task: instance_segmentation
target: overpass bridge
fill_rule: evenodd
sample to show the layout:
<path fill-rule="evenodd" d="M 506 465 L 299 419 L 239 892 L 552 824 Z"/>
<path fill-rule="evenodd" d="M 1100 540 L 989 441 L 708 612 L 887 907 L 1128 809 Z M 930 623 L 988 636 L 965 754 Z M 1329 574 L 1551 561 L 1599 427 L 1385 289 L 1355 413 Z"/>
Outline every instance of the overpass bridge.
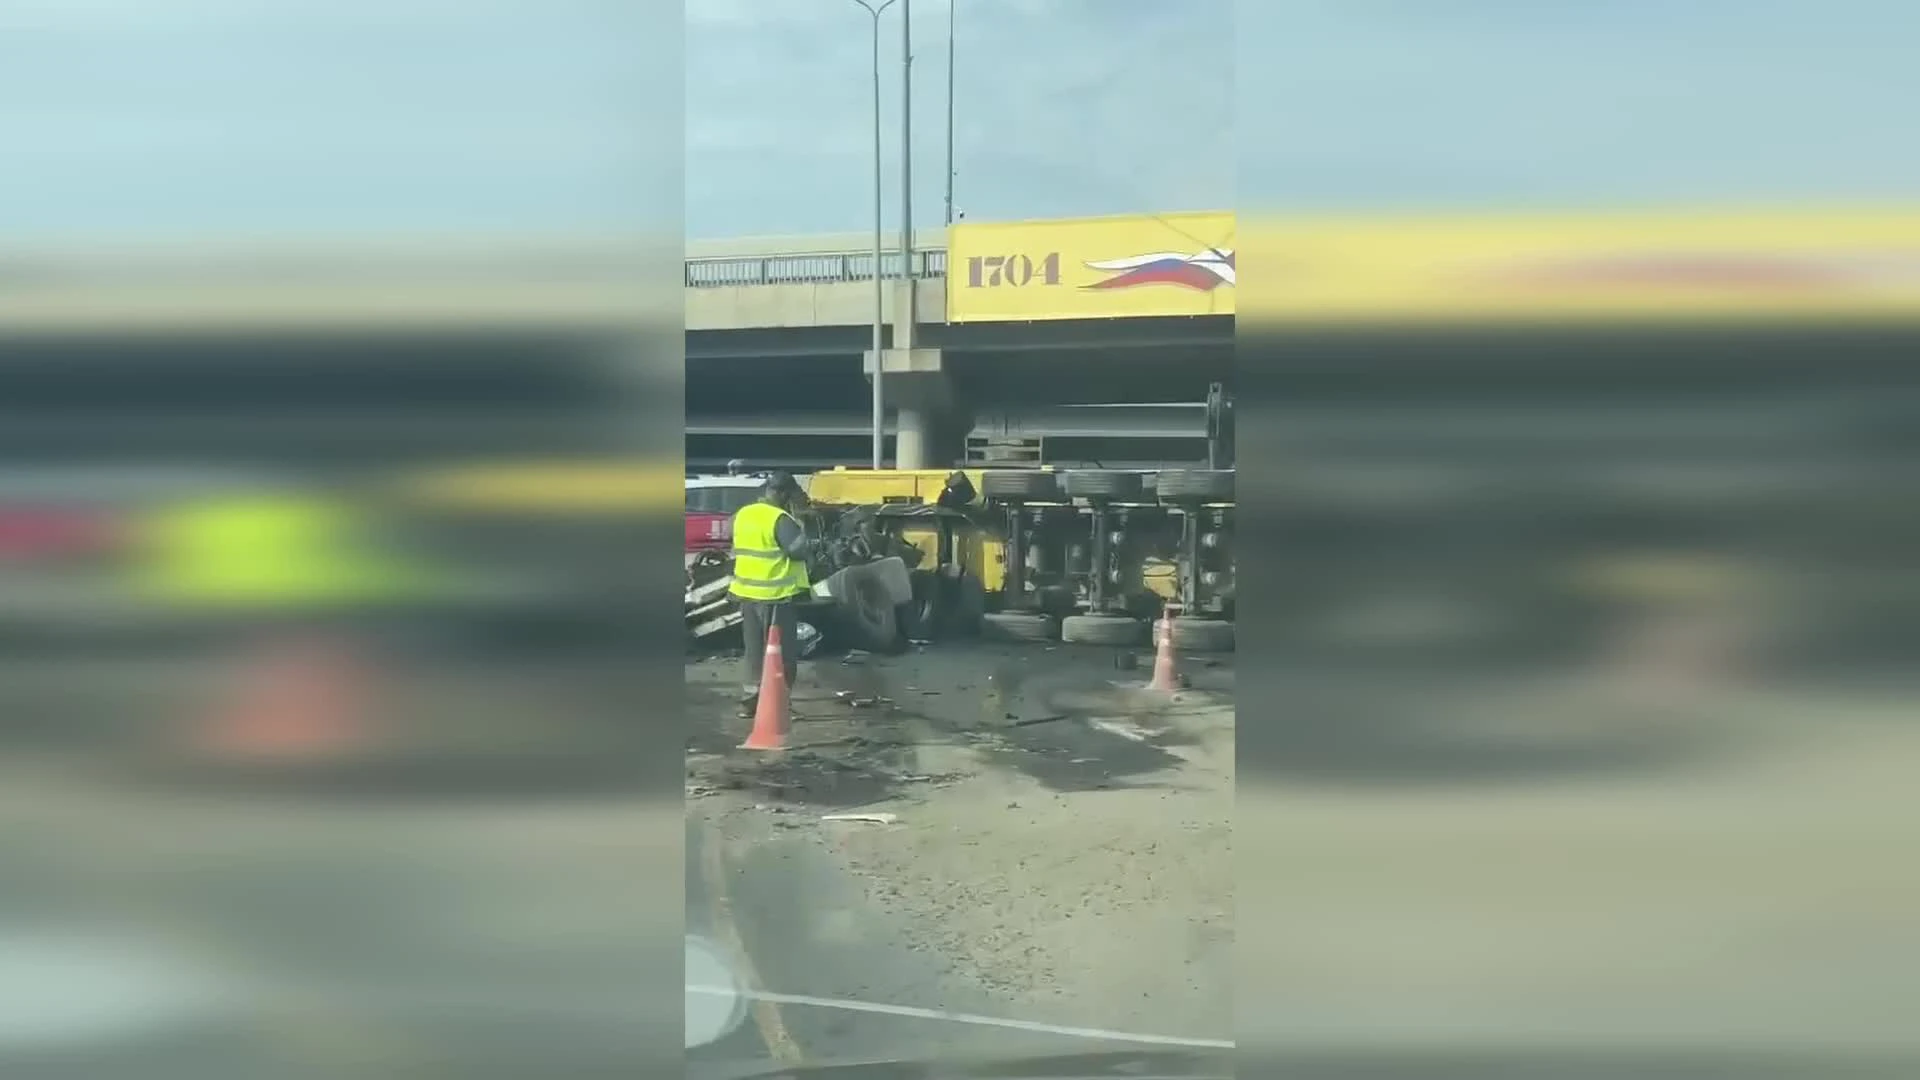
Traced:
<path fill-rule="evenodd" d="M 747 330 L 806 330 L 841 327 L 870 327 L 874 311 L 872 235 L 828 234 L 812 236 L 689 242 L 684 266 L 685 328 L 694 335 Z M 911 263 L 916 319 L 924 324 L 946 322 L 946 235 L 942 231 L 917 233 Z M 901 257 L 897 248 L 883 252 L 880 263 L 887 319 L 895 317 L 893 306 L 899 299 Z"/>
<path fill-rule="evenodd" d="M 470 374 L 483 354 L 495 406 L 563 393 L 549 373 L 590 363 L 633 371 L 661 397 L 684 392 L 689 458 L 725 461 L 747 443 L 762 457 L 863 462 L 867 453 L 869 370 L 884 363 L 896 458 L 945 461 L 971 436 L 1130 440 L 1137 453 L 1178 455 L 1178 439 L 1200 436 L 1197 410 L 1161 409 L 1161 402 L 1200 402 L 1209 383 L 1234 376 L 1232 215 L 1145 215 L 1129 218 L 967 225 L 920 235 L 904 281 L 888 252 L 882 259 L 883 350 L 870 355 L 874 279 L 869 236 L 702 242 L 672 255 L 643 236 L 318 242 L 107 249 L 13 245 L 0 256 L 0 359 L 15 377 L 72 382 L 34 386 L 50 400 L 102 385 L 129 385 L 127 409 L 151 404 L 164 372 L 199 364 L 211 384 L 283 370 L 355 374 L 395 430 L 428 430 L 397 404 L 451 361 Z M 1394 370 L 1397 383 L 1421 377 L 1407 342 L 1436 338 L 1435 327 L 1502 333 L 1524 323 L 1555 342 L 1528 355 L 1564 357 L 1623 328 L 1750 324 L 1759 332 L 1913 324 L 1920 310 L 1920 215 L 1907 209 L 1652 213 L 1264 222 L 1252 244 L 1287 255 L 1285 287 L 1237 325 L 1253 335 L 1284 326 L 1292 356 L 1312 355 L 1324 371 Z M 21 399 L 0 405 L 0 428 L 26 433 L 37 420 Z M 1683 345 L 1638 353 L 1682 356 Z"/>
<path fill-rule="evenodd" d="M 75 383 L 153 386 L 158 370 L 204 370 L 203 387 L 290 370 L 352 372 L 395 427 L 425 432 L 430 421 L 400 415 L 398 375 L 484 357 L 505 398 L 532 394 L 541 370 L 580 369 L 581 362 L 628 369 L 666 394 L 683 385 L 692 423 L 686 449 L 694 459 L 736 457 L 747 442 L 756 456 L 864 462 L 868 451 L 873 273 L 870 237 L 840 236 L 697 243 L 676 259 L 643 236 L 314 240 L 17 246 L 0 255 L 0 360 L 18 371 L 69 372 Z M 898 252 L 882 257 L 889 437 L 900 460 L 947 459 L 976 431 L 1011 437 L 1053 430 L 1044 413 L 1013 409 L 1105 401 L 1201 400 L 1204 379 L 1171 391 L 1145 375 L 1192 368 L 1163 353 L 1207 338 L 1190 325 L 1169 326 L 1158 338 L 1143 325 L 1121 333 L 1116 319 L 949 322 L 944 229 L 918 236 L 908 285 L 897 280 Z M 1214 325 L 1208 342 L 1217 371 L 1230 367 L 1230 326 Z M 1054 434 L 1080 438 L 1088 423 L 1077 419 Z M 1163 413 L 1141 435 L 1165 440 Z"/>
<path fill-rule="evenodd" d="M 1043 439 L 1070 456 L 1128 456 L 1157 462 L 1192 459 L 1204 443 L 1204 400 L 1209 383 L 1230 379 L 1232 368 L 1231 278 L 1197 289 L 1173 283 L 1155 303 L 1150 291 L 1097 290 L 1099 257 L 1231 249 L 1231 214 L 1155 216 L 957 227 L 918 233 L 905 266 L 897 249 L 881 252 L 879 295 L 890 457 L 908 466 L 962 459 L 970 441 Z M 859 463 L 869 455 L 875 275 L 871 233 L 692 243 L 685 264 L 689 463 L 717 464 L 738 455 Z"/>

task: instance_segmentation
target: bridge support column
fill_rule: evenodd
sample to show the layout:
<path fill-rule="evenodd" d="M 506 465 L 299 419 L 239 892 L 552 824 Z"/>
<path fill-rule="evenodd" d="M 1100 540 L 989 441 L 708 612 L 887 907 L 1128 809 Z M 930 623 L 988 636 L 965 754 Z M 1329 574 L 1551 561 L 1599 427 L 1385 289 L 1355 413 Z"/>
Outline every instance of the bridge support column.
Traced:
<path fill-rule="evenodd" d="M 895 468 L 922 469 L 946 464 L 955 456 L 945 451 L 945 431 L 953 425 L 947 422 L 955 404 L 949 375 L 944 371 L 941 350 L 925 348 L 885 349 L 881 355 L 884 403 L 893 411 L 896 430 Z M 876 369 L 871 349 L 864 354 L 864 370 L 870 379 Z"/>
<path fill-rule="evenodd" d="M 900 469 L 920 469 L 928 467 L 929 450 L 936 438 L 932 413 L 927 410 L 903 404 L 896 412 L 896 464 Z"/>

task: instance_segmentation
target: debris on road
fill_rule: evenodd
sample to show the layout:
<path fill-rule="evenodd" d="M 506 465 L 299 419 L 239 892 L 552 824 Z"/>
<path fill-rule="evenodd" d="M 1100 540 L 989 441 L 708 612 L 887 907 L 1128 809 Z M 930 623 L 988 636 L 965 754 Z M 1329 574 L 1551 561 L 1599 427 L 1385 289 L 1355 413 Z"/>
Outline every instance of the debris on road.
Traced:
<path fill-rule="evenodd" d="M 1088 725 L 1093 728 L 1135 742 L 1146 743 L 1156 736 L 1165 733 L 1158 731 L 1150 731 L 1135 724 L 1095 718 L 1089 718 Z"/>
<path fill-rule="evenodd" d="M 893 699 L 880 695 L 862 694 L 849 690 L 834 691 L 834 697 L 837 703 L 853 708 L 870 708 L 895 705 Z"/>
<path fill-rule="evenodd" d="M 942 784 L 953 783 L 967 778 L 967 774 L 959 773 L 919 774 L 905 773 L 896 773 L 891 775 L 890 779 L 895 782 L 906 783 L 927 783 Z"/>
<path fill-rule="evenodd" d="M 877 695 L 862 695 L 850 690 L 839 690 L 834 693 L 835 699 L 840 703 L 855 708 L 868 708 L 884 705 L 894 705 L 892 699 Z"/>
<path fill-rule="evenodd" d="M 823 639 L 820 630 L 811 623 L 806 621 L 796 621 L 796 634 L 798 645 L 798 656 L 803 659 L 810 658 L 818 649 Z"/>
<path fill-rule="evenodd" d="M 885 812 L 877 813 L 838 813 L 823 815 L 821 820 L 825 821 L 869 823 L 885 825 L 896 824 L 899 819 L 896 814 Z"/>

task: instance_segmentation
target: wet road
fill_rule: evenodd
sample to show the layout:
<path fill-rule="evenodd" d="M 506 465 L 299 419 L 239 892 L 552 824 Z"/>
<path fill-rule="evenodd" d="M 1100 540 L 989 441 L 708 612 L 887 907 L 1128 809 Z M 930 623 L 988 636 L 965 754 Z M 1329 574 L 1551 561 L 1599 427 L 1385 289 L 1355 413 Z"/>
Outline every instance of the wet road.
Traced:
<path fill-rule="evenodd" d="M 721 1076 L 755 1062 L 803 1063 L 888 1060 L 1003 1060 L 1102 1049 L 1139 1049 L 1134 1043 L 1015 1029 L 988 1021 L 1029 1019 L 1019 1002 L 982 993 L 960 980 L 936 957 L 910 944 L 898 916 L 870 903 L 855 881 L 805 841 L 760 844 L 739 858 L 719 861 L 720 888 L 715 888 L 714 869 L 697 867 L 722 840 L 693 825 L 688 831 L 688 928 L 716 944 L 734 963 L 743 983 L 791 999 L 760 1003 L 731 1036 L 689 1053 L 689 1076 Z M 906 1015 L 918 1009 L 950 1016 Z"/>
<path fill-rule="evenodd" d="M 64 672 L 37 665 L 5 681 L 14 750 L 0 779 L 0 852 L 10 870 L 0 888 L 0 972 L 19 1000 L 52 1007 L 30 957 L 70 937 L 118 958 L 148 956 L 145 979 L 158 986 L 142 1025 L 28 1049 L 0 1044 L 0 1072 L 9 1076 L 180 1077 L 410 1075 L 502 1076 L 631 1074 L 672 1005 L 634 999 L 634 971 L 672 971 L 672 960 L 645 951 L 683 921 L 663 865 L 684 835 L 685 925 L 748 956 L 754 985 L 828 1000 L 770 1003 L 729 1038 L 690 1055 L 697 1076 L 728 1076 L 796 1053 L 808 1062 L 884 1058 L 1005 1058 L 1098 1048 L 1099 1041 L 897 1012 L 916 1008 L 1016 1021 L 1031 1014 L 1016 996 L 979 986 L 914 935 L 926 919 L 875 895 L 790 815 L 764 815 L 714 842 L 703 817 L 633 799 L 632 687 L 589 672 L 464 671 L 393 686 L 402 715 L 426 725 L 456 721 L 474 756 L 451 763 L 448 741 L 429 739 L 425 759 L 288 795 L 148 773 L 135 733 L 203 707 L 210 674 L 181 664 L 112 662 Z M 1065 793 L 1136 781 L 1151 749 L 1089 730 L 1042 722 L 1022 729 L 997 757 Z M 1044 703 L 950 684 L 907 718 L 953 737 L 921 749 L 971 754 L 959 731 L 990 707 L 1023 716 Z M 925 782 L 858 773 L 805 806 L 822 809 L 914 790 Z M 907 687 L 936 688 L 908 656 L 879 685 L 906 699 Z M 832 667 L 843 688 L 858 690 L 872 673 L 858 664 Z M 1075 658 L 1089 673 L 1118 671 L 1106 655 Z M 925 772 L 934 767 L 900 752 L 897 770 Z M 554 722 L 579 723 L 575 740 L 554 740 Z M 706 713 L 718 730 L 733 721 L 725 704 Z M 522 742 L 527 717 L 540 718 L 539 743 Z"/>
<path fill-rule="evenodd" d="M 958 797 L 942 786 L 943 770 L 990 756 L 993 771 L 1011 774 L 1059 796 L 1153 784 L 1182 762 L 1165 748 L 1100 730 L 1069 715 L 1115 682 L 1145 679 L 1137 657 L 1113 651 L 955 645 L 904 656 L 822 660 L 803 669 L 792 763 L 776 775 L 749 760 L 750 774 L 703 779 L 739 788 L 690 800 L 686 842 L 688 923 L 736 959 L 742 981 L 787 998 L 750 1013 L 740 1032 L 689 1057 L 717 1076 L 751 1056 L 790 1063 L 882 1059 L 1003 1060 L 1104 1050 L 1131 1053 L 1167 1048 L 1070 1029 L 1108 1026 L 1058 1023 L 1017 993 L 984 985 L 928 943 L 924 915 L 855 872 L 820 832 L 819 813 L 855 807 L 895 806 L 921 796 L 905 814 L 929 829 L 931 807 Z M 688 668 L 692 753 L 736 762 L 739 733 L 727 697 L 731 665 L 711 663 Z M 1195 664 L 1196 680 L 1230 690 L 1231 666 Z M 1169 979 L 1159 991 L 1177 995 L 1185 988 Z M 1222 1006 L 1219 1030 L 1231 1030 Z"/>

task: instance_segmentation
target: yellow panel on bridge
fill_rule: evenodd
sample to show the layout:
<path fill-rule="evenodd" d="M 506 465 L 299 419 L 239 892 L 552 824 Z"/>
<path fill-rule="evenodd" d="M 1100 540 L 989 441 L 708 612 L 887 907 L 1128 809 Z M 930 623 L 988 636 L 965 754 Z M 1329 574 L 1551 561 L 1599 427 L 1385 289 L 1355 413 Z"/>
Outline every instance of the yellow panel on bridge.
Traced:
<path fill-rule="evenodd" d="M 1235 217 L 1230 211 L 1123 216 L 997 224 L 958 224 L 948 232 L 947 317 L 951 323 L 1006 322 L 1153 316 L 1233 315 Z"/>
<path fill-rule="evenodd" d="M 1261 323 L 1600 321 L 1796 321 L 1920 316 L 1920 206 L 1759 209 L 1718 208 L 1433 216 L 1386 214 L 1254 218 L 1245 223 L 1248 235 L 1237 245 L 1235 214 L 1213 212 L 957 225 L 949 231 L 948 321 L 971 323 L 1166 316 L 1231 315 Z M 1250 296 L 1238 301 L 1237 247 L 1245 247 L 1254 268 Z"/>
<path fill-rule="evenodd" d="M 1245 247 L 1254 270 L 1238 321 L 1256 327 L 1267 323 L 1524 322 L 1797 321 L 1920 316 L 1920 208 L 1884 209 L 1790 209 L 1774 212 L 1725 210 L 1424 217 L 1280 218 L 1249 220 Z"/>

